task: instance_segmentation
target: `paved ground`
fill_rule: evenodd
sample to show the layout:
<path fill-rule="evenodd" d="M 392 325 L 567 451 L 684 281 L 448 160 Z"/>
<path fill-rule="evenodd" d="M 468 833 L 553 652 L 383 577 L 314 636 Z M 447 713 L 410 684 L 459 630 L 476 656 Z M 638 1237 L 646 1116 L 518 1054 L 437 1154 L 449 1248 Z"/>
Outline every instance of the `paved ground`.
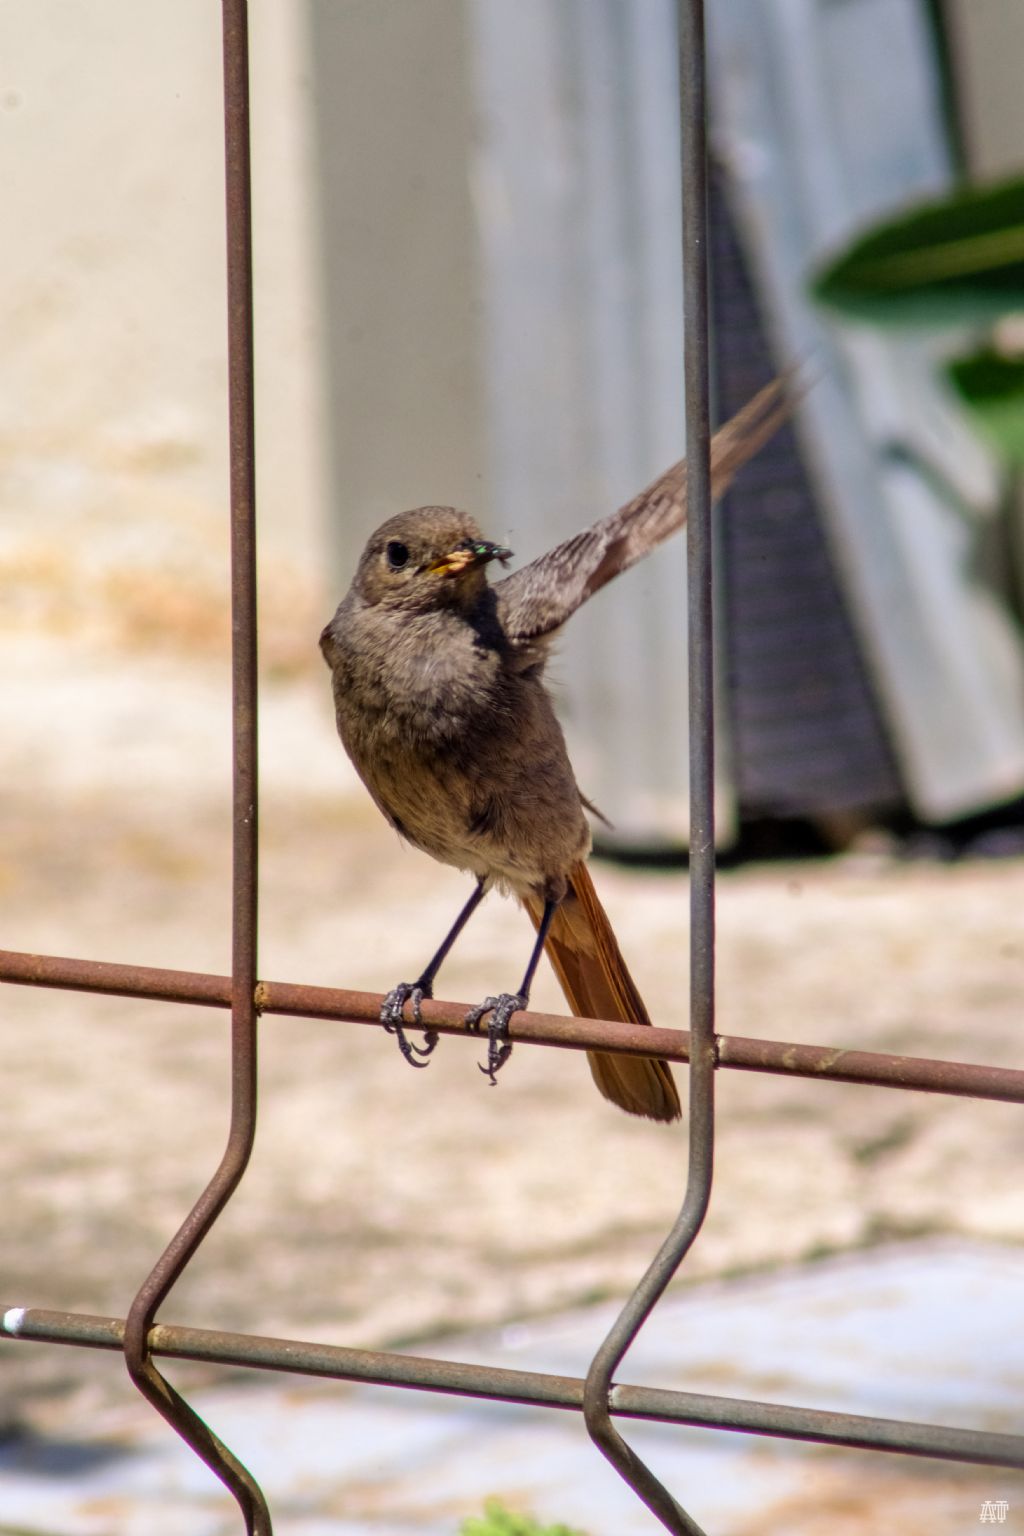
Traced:
<path fill-rule="evenodd" d="M 1018 1326 L 1024 1255 L 987 1243 L 939 1239 L 895 1245 L 739 1280 L 711 1282 L 667 1298 L 622 1367 L 623 1380 L 844 1411 L 1000 1430 L 1019 1425 L 1024 1346 Z M 201 1389 L 195 1403 L 262 1480 L 282 1536 L 453 1536 L 462 1518 L 480 1512 L 487 1498 L 602 1536 L 654 1536 L 654 1519 L 593 1448 L 577 1415 L 285 1378 L 268 1378 Z M 1024 1510 L 1024 1474 L 633 1422 L 622 1431 L 711 1536 L 961 1536 L 997 1522 L 1008 1532 L 1020 1531 Z M 237 1536 L 237 1514 L 215 1480 L 141 1404 L 112 1402 L 73 1425 L 59 1412 L 55 1432 L 0 1446 L 0 1532 L 29 1536 Z M 492 1332 L 446 1337 L 424 1351 L 458 1360 L 579 1375 L 616 1308 L 607 1303 Z"/>
<path fill-rule="evenodd" d="M 454 1329 L 518 1322 L 627 1291 L 675 1214 L 683 1191 L 685 1131 L 636 1124 L 599 1100 L 582 1061 L 565 1053 L 520 1048 L 495 1091 L 476 1073 L 477 1046 L 444 1040 L 428 1072 L 409 1072 L 390 1041 L 372 1029 L 270 1019 L 263 1030 L 261 1134 L 250 1175 L 166 1309 L 167 1319 L 366 1344 L 427 1340 Z M 218 970 L 228 956 L 227 679 L 217 651 L 200 635 L 192 656 L 121 635 L 26 637 L 25 625 L 11 638 L 7 720 L 0 744 L 0 914 L 5 947 Z M 6 1172 L 0 1302 L 120 1313 L 216 1163 L 226 1131 L 226 1021 L 198 1010 L 5 987 Z M 720 1026 L 723 1031 L 1019 1065 L 1023 949 L 1020 863 L 908 864 L 866 853 L 816 863 L 750 868 L 723 875 L 720 893 Z M 1016 1108 L 723 1073 L 714 1207 L 679 1286 L 932 1234 L 961 1234 L 1016 1246 L 1024 1236 L 1024 1121 Z M 325 678 L 304 666 L 287 624 L 271 618 L 265 705 L 262 973 L 273 978 L 379 988 L 417 970 L 464 894 L 464 881 L 399 845 L 354 784 L 331 734 Z M 685 876 L 598 868 L 597 880 L 656 1021 L 682 1024 L 686 947 Z M 8 1425 L 74 1424 L 123 1400 L 120 1374 L 75 1351 L 11 1345 L 0 1357 Z M 443 995 L 470 1001 L 519 973 L 529 933 L 521 913 L 492 898 L 444 973 Z M 548 977 L 534 994 L 538 1008 L 561 1006 Z M 211 1380 L 196 1368 L 175 1375 L 192 1386 Z"/>

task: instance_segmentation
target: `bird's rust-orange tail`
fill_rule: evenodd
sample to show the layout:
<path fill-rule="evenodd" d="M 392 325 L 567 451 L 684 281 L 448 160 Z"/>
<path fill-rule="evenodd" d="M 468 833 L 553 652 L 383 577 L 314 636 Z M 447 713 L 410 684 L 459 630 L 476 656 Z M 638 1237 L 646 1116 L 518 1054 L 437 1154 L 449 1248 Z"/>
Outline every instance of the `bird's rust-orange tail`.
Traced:
<path fill-rule="evenodd" d="M 624 961 L 610 923 L 596 893 L 586 865 L 580 861 L 571 871 L 571 890 L 557 910 L 547 936 L 546 951 L 574 1016 L 650 1025 L 650 1018 Z M 602 1095 L 627 1112 L 660 1121 L 673 1121 L 681 1116 L 680 1102 L 668 1064 L 662 1060 L 587 1052 L 591 1072 Z M 542 904 L 532 897 L 524 902 L 536 926 L 542 916 Z"/>

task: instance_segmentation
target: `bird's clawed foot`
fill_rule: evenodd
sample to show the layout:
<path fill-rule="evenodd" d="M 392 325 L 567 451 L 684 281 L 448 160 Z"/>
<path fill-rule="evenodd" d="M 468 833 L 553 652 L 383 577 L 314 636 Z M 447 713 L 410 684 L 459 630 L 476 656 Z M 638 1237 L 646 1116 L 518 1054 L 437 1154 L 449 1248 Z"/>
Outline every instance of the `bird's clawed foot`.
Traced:
<path fill-rule="evenodd" d="M 380 1018 L 386 1032 L 395 1035 L 401 1054 L 411 1066 L 418 1068 L 426 1067 L 430 1056 L 439 1040 L 436 1030 L 427 1029 L 424 1034 L 422 1046 L 415 1045 L 405 1036 L 403 1012 L 406 1001 L 412 1001 L 412 1022 L 421 1026 L 421 1003 L 424 998 L 430 998 L 432 994 L 430 986 L 422 983 L 401 983 L 397 984 L 386 996 L 381 1007 Z"/>
<path fill-rule="evenodd" d="M 513 1044 L 508 1038 L 509 1023 L 514 1013 L 527 1007 L 528 1000 L 525 995 L 504 993 L 497 996 L 489 996 L 481 1003 L 469 1010 L 465 1017 L 467 1027 L 479 1031 L 484 1014 L 490 1014 L 487 1026 L 488 1043 L 487 1064 L 478 1068 L 488 1077 L 492 1086 L 496 1085 L 496 1074 L 504 1065 L 512 1054 Z"/>

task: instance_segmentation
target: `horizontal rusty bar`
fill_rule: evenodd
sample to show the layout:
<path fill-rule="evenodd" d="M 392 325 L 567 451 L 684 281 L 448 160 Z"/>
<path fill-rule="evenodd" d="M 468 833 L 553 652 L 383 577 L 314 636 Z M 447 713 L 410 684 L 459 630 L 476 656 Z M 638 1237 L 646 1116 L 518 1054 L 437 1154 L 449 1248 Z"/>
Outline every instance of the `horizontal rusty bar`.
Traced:
<path fill-rule="evenodd" d="M 580 1378 L 292 1340 L 159 1324 L 150 1329 L 149 1346 L 153 1353 L 165 1357 L 515 1403 L 582 1412 L 584 1383 Z M 917 1423 L 640 1386 L 615 1385 L 611 1393 L 611 1408 L 616 1416 L 973 1463 L 1024 1469 L 1024 1437 L 960 1428 Z M 114 1351 L 121 1349 L 124 1325 L 120 1319 L 32 1308 L 2 1307 L 0 1336 L 15 1340 L 81 1346 Z"/>
<path fill-rule="evenodd" d="M 113 995 L 133 996 L 152 1000 L 209 1005 L 227 1008 L 231 1005 L 231 978 L 212 974 L 0 950 L 0 981 Z"/>
<path fill-rule="evenodd" d="M 879 1086 L 1024 1104 L 1024 1070 L 729 1035 L 718 1036 L 718 1065 L 732 1069 L 855 1084 Z M 0 950 L 0 981 L 180 1003 L 228 1008 L 231 1001 L 231 978 L 213 974 L 135 966 Z M 524 1012 L 513 1016 L 510 1034 L 512 1041 L 579 1050 L 596 1050 L 657 1057 L 683 1063 L 689 1060 L 689 1031 Z M 291 983 L 260 981 L 256 987 L 256 1003 L 260 1013 L 379 1025 L 380 994 Z M 422 1025 L 446 1034 L 474 1037 L 463 1022 L 467 1004 L 424 1000 L 422 1007 Z"/>
<path fill-rule="evenodd" d="M 799 1043 L 790 1043 L 735 1036 L 719 1036 L 719 1065 L 745 1071 L 781 1074 L 855 1084 L 864 1084 L 1017 1103 L 1024 1102 L 1024 1071 L 1017 1069 Z"/>

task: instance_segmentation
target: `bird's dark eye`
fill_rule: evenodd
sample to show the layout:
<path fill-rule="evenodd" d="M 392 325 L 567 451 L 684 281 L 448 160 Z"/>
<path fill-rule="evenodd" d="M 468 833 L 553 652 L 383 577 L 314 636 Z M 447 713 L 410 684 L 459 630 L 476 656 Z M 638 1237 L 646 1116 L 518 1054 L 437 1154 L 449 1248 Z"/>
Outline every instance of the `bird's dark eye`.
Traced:
<path fill-rule="evenodd" d="M 392 540 L 386 544 L 386 554 L 389 565 L 393 570 L 402 569 L 409 562 L 409 551 L 407 546 L 399 541 Z"/>

